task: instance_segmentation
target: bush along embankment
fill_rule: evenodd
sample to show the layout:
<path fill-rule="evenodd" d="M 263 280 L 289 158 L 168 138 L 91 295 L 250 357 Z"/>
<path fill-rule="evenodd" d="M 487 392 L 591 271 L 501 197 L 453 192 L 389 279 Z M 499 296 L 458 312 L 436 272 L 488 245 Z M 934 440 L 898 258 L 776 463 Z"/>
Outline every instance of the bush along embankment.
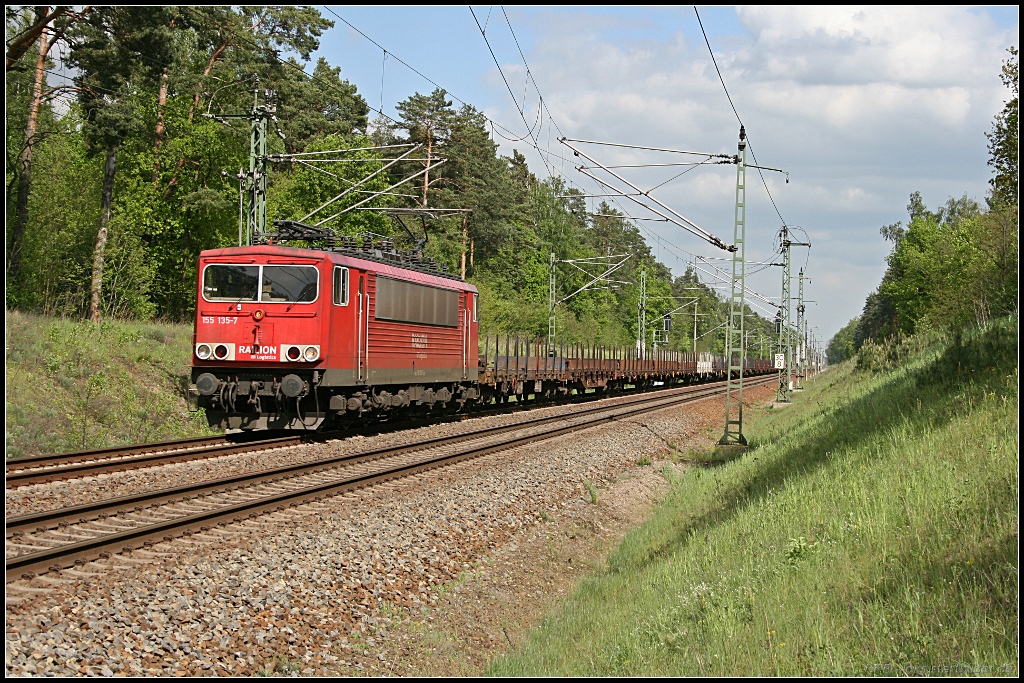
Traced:
<path fill-rule="evenodd" d="M 109 446 L 158 441 L 210 433 L 202 412 L 190 413 L 186 402 L 192 339 L 192 326 L 107 320 L 99 325 L 84 321 L 65 320 L 7 311 L 6 394 L 6 452 L 8 458 Z"/>
<path fill-rule="evenodd" d="M 1017 317 L 969 332 L 918 337 L 862 350 L 862 355 L 814 378 L 790 408 L 770 414 L 749 429 L 750 451 L 739 460 L 714 468 L 691 468 L 678 477 L 648 523 L 630 533 L 606 563 L 536 629 L 522 648 L 492 662 L 488 673 L 500 675 L 839 675 L 1016 674 L 1018 657 L 1018 418 Z"/>

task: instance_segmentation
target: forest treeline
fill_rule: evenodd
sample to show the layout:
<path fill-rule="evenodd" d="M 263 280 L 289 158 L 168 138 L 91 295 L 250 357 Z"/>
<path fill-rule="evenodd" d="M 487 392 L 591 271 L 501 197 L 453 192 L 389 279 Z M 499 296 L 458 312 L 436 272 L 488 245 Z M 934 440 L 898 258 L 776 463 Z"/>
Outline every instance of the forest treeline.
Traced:
<path fill-rule="evenodd" d="M 398 120 L 375 117 L 361 93 L 324 59 L 309 63 L 323 33 L 334 24 L 312 7 L 7 7 L 7 306 L 57 316 L 190 321 L 194 313 L 197 257 L 201 250 L 238 244 L 239 170 L 249 167 L 249 123 L 222 116 L 247 113 L 269 96 L 276 107 L 276 130 L 268 137 L 271 154 L 360 149 L 383 144 L 420 143 L 422 153 L 446 159 L 444 164 L 364 206 L 469 208 L 465 225 L 459 216 L 409 226 L 429 234 L 425 253 L 458 273 L 465 254 L 468 279 L 481 289 L 483 333 L 546 334 L 550 260 L 628 253 L 633 256 L 615 278 L 631 284 L 579 294 L 558 309 L 559 340 L 630 344 L 637 339 L 640 270 L 646 272 L 649 322 L 696 296 L 698 351 L 722 351 L 727 304 L 691 270 L 678 277 L 656 260 L 639 231 L 606 204 L 589 213 L 584 198 L 557 178 L 541 179 L 530 170 L 523 155 L 500 156 L 483 114 L 471 105 L 456 107 L 441 88 L 397 103 Z M 362 162 L 333 165 L 331 175 L 305 165 L 277 161 L 271 165 L 267 198 L 268 219 L 298 219 L 382 165 L 379 152 L 353 151 L 346 156 Z M 378 211 L 350 211 L 325 224 L 342 236 L 375 232 L 408 249 L 414 243 L 403 227 Z M 422 161 L 407 161 L 384 170 L 362 189 L 380 191 L 422 168 Z M 677 314 L 671 349 L 692 349 L 693 303 Z M 560 297 L 583 285 L 585 275 L 575 268 L 558 267 Z M 770 337 L 772 323 L 748 311 L 752 343 Z M 336 205 L 341 210 L 366 197 L 354 193 Z M 64 67 L 72 67 L 70 79 L 56 78 Z"/>
<path fill-rule="evenodd" d="M 830 340 L 827 350 L 830 363 L 840 362 L 853 356 L 866 342 L 877 343 L 931 328 L 959 328 L 1018 311 L 1018 179 L 1018 97 L 1019 75 L 1018 49 L 1012 46 L 1001 70 L 1001 79 L 1013 95 L 995 117 L 988 138 L 989 164 L 994 171 L 984 205 L 966 195 L 951 199 L 933 211 L 927 208 L 919 191 L 910 194 L 907 225 L 901 221 L 881 228 L 880 232 L 892 245 L 885 274 L 878 288 L 867 297 L 862 314 L 853 319 Z"/>

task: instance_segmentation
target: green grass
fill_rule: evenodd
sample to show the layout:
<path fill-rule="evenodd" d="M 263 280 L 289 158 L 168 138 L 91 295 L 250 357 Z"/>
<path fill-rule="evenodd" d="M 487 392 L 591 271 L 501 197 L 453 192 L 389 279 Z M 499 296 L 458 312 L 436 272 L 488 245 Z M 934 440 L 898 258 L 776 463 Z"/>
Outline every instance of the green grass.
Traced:
<path fill-rule="evenodd" d="M 1015 674 L 1018 655 L 1018 524 L 1017 319 L 966 336 L 910 340 L 875 353 L 869 368 L 857 370 L 853 360 L 815 378 L 787 411 L 774 411 L 747 431 L 753 448 L 740 459 L 713 468 L 693 467 L 673 481 L 668 495 L 648 523 L 630 533 L 605 564 L 535 630 L 522 648 L 491 663 L 487 672 L 494 675 L 824 675 L 964 673 Z M 991 667 L 949 671 L 930 667 Z"/>
<path fill-rule="evenodd" d="M 188 385 L 192 338 L 192 326 L 167 324 L 106 321 L 97 326 L 85 321 L 59 319 L 6 311 L 6 446 L 7 458 L 133 443 L 149 442 L 211 433 L 201 412 L 189 413 L 185 399 Z"/>

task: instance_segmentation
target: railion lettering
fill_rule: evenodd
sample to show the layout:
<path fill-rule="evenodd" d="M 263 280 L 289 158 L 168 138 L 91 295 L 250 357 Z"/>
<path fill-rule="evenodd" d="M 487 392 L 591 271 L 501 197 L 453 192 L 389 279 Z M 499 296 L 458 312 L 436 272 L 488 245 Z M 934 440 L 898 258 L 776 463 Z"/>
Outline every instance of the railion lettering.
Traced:
<path fill-rule="evenodd" d="M 241 354 L 277 356 L 277 345 L 264 345 L 260 346 L 254 345 L 240 345 L 237 351 Z"/>

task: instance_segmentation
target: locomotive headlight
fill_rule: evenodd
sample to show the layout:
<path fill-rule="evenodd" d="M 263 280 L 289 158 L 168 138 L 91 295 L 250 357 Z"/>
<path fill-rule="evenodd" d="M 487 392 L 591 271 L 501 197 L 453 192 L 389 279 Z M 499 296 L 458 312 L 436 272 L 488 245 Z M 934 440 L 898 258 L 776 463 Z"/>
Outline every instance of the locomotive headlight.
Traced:
<path fill-rule="evenodd" d="M 302 355 L 300 347 L 296 346 L 290 346 L 286 353 L 287 358 L 292 361 L 299 361 Z"/>
<path fill-rule="evenodd" d="M 227 358 L 229 354 L 229 350 L 227 346 L 223 344 L 218 344 L 214 349 L 214 354 L 216 358 L 222 360 Z"/>
<path fill-rule="evenodd" d="M 308 346 L 304 349 L 303 356 L 304 360 L 308 362 L 312 362 L 317 360 L 319 356 L 319 348 L 316 346 Z"/>
<path fill-rule="evenodd" d="M 201 360 L 205 360 L 209 359 L 212 354 L 212 350 L 209 344 L 202 343 L 196 346 L 196 356 Z"/>
<path fill-rule="evenodd" d="M 259 309 L 257 309 L 257 310 L 253 312 L 253 319 L 256 321 L 261 321 L 264 316 L 264 311 Z"/>

